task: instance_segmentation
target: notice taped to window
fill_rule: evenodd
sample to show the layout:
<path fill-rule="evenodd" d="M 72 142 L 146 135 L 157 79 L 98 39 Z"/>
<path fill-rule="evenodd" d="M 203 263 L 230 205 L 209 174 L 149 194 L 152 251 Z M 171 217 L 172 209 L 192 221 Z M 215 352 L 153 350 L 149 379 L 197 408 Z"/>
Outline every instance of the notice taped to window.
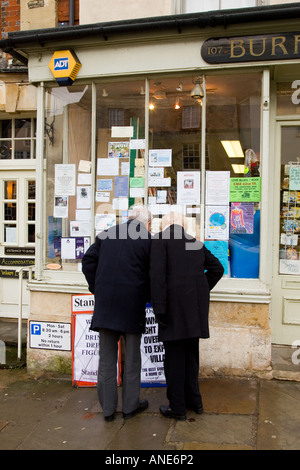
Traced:
<path fill-rule="evenodd" d="M 141 356 L 142 360 L 141 377 L 141 382 L 145 384 L 165 383 L 164 366 L 164 348 L 163 343 L 158 341 L 158 325 L 155 319 L 153 309 L 151 304 L 147 304 L 146 309 L 146 328 L 141 340 Z"/>

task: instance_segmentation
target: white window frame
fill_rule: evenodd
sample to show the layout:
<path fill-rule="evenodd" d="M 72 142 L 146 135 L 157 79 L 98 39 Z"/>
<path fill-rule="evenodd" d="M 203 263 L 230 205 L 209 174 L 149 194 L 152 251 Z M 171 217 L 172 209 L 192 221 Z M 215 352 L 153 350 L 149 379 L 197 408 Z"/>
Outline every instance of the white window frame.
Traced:
<path fill-rule="evenodd" d="M 216 10 L 233 9 L 240 9 L 257 6 L 262 6 L 270 4 L 270 0 L 257 0 L 253 1 L 249 0 L 250 1 L 245 0 L 245 3 L 250 3 L 247 5 L 240 6 L 240 2 L 236 0 L 182 0 L 182 4 L 181 8 L 183 13 L 191 13 L 212 11 Z"/>

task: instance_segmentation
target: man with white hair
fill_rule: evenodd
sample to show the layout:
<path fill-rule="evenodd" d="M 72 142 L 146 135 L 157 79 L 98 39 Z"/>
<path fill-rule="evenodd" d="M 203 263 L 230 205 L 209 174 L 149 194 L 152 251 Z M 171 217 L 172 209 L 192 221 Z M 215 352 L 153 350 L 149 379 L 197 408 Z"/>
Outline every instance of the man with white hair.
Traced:
<path fill-rule="evenodd" d="M 150 301 L 150 288 L 149 271 L 151 236 L 149 232 L 151 220 L 150 214 L 145 207 L 134 207 L 126 223 L 118 225 L 98 234 L 95 242 L 88 250 L 82 259 L 82 270 L 86 278 L 90 291 L 94 294 L 95 304 L 91 327 L 92 331 L 99 331 L 100 352 L 97 389 L 99 401 L 102 407 L 106 422 L 114 419 L 118 399 L 117 388 L 117 370 L 118 344 L 120 336 L 124 336 L 125 350 L 125 355 L 122 388 L 122 405 L 123 417 L 127 419 L 146 409 L 148 405 L 148 400 L 139 400 L 141 363 L 140 346 L 141 336 L 145 329 L 145 304 Z"/>

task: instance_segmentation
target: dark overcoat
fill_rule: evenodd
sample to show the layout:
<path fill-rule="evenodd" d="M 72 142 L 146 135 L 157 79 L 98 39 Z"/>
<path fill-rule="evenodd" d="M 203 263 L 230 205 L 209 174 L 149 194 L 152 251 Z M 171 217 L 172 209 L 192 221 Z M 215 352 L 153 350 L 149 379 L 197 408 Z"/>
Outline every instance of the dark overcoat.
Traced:
<path fill-rule="evenodd" d="M 95 300 L 94 312 L 92 319 L 91 329 L 98 332 L 100 328 L 135 334 L 144 332 L 145 324 L 145 306 L 150 300 L 150 281 L 149 272 L 151 237 L 145 225 L 134 219 L 103 232 L 98 235 L 95 242 L 86 252 L 82 261 L 82 270 L 86 278 L 90 291 L 94 294 Z"/>
<path fill-rule="evenodd" d="M 183 228 L 178 225 L 171 225 L 169 228 L 158 234 L 152 239 L 150 268 L 151 288 L 151 296 L 154 313 L 159 323 L 159 341 L 170 341 L 195 337 L 202 338 L 209 338 L 209 322 L 208 324 L 210 290 L 214 287 L 224 273 L 224 268 L 217 258 L 200 242 L 185 233 Z"/>

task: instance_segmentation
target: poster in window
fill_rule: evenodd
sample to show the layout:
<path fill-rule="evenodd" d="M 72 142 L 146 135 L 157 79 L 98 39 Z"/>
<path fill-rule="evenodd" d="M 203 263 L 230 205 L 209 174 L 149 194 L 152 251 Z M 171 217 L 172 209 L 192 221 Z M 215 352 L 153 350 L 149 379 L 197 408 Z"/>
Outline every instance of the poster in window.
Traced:
<path fill-rule="evenodd" d="M 230 202 L 260 202 L 261 198 L 261 177 L 251 177 L 249 178 L 230 178 Z"/>
<path fill-rule="evenodd" d="M 205 201 L 206 205 L 229 205 L 229 188 L 230 172 L 226 171 L 206 171 L 206 196 Z"/>
<path fill-rule="evenodd" d="M 230 220 L 230 234 L 253 234 L 254 220 L 254 203 L 247 203 L 234 202 L 231 203 Z"/>
<path fill-rule="evenodd" d="M 200 205 L 200 171 L 179 171 L 177 174 L 177 204 L 187 204 Z"/>
<path fill-rule="evenodd" d="M 228 240 L 229 236 L 229 206 L 206 206 L 206 213 L 205 236 L 206 239 L 223 240 Z"/>
<path fill-rule="evenodd" d="M 55 164 L 55 196 L 75 196 L 76 172 L 76 168 L 75 164 Z"/>

